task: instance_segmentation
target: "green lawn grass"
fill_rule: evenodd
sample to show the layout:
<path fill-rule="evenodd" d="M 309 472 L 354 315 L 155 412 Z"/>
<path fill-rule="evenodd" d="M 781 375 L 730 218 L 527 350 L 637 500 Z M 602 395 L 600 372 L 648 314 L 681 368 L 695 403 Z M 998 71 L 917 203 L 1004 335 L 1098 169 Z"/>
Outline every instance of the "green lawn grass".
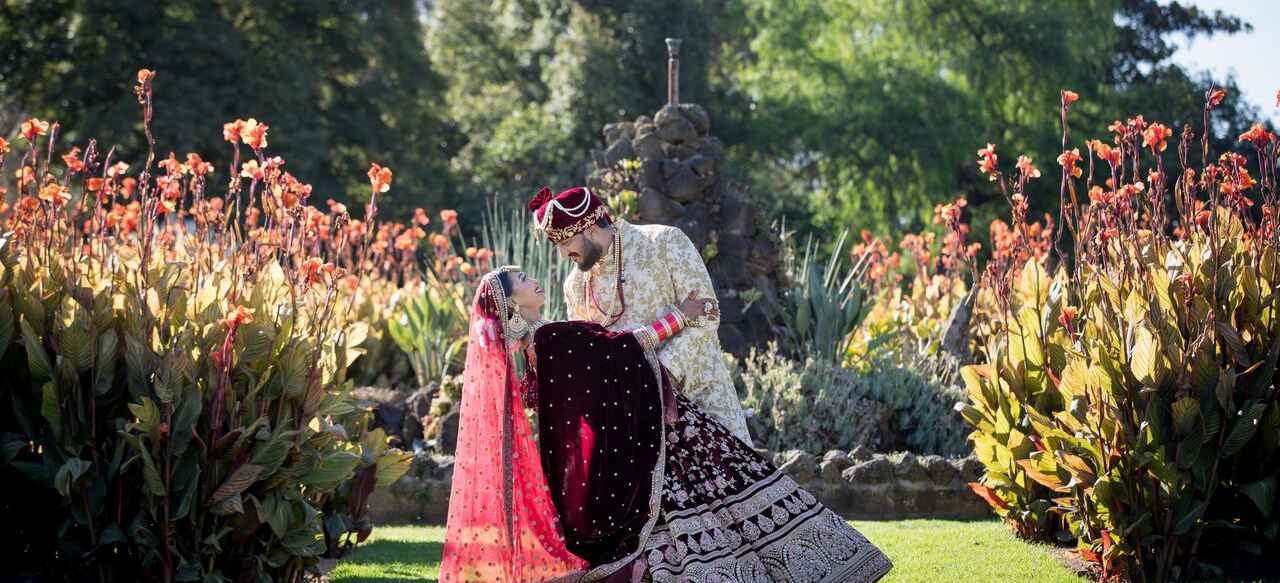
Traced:
<path fill-rule="evenodd" d="M 1021 583 L 1079 583 L 1085 580 L 1074 575 L 1056 561 L 1045 548 L 1020 542 L 996 521 L 907 520 L 881 522 L 859 521 L 853 525 L 890 556 L 896 566 L 884 583 L 940 583 L 958 581 L 969 583 L 1015 581 Z M 443 527 L 410 527 L 376 527 L 369 541 L 347 559 L 341 561 L 331 575 L 331 583 L 381 583 L 434 581 L 437 576 L 444 534 Z"/>

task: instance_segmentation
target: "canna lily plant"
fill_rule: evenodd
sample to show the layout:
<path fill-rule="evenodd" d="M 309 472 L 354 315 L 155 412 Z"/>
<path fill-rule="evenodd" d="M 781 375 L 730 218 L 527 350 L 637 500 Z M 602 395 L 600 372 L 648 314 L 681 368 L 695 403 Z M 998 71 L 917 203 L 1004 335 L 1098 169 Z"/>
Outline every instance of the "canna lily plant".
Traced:
<path fill-rule="evenodd" d="M 396 240 L 402 229 L 376 226 L 377 197 L 389 189 L 392 172 L 376 166 L 370 173 L 371 196 L 362 222 L 333 207 L 328 214 L 307 205 L 312 189 L 283 170 L 284 160 L 267 154 L 269 127 L 256 120 L 238 120 L 223 127 L 234 156 L 224 197 L 208 192 L 219 171 L 195 154 L 156 160 L 151 129 L 153 71 L 142 70 L 135 86 L 152 152 L 137 166 L 103 155 L 95 141 L 55 158 L 57 125 L 33 119 L 23 125 L 13 208 L 0 208 L 0 362 L 6 380 L 0 384 L 0 474 L 8 494 L 5 505 L 24 548 L 6 570 L 46 578 L 86 578 L 104 581 L 300 581 L 323 558 L 338 558 L 371 532 L 366 503 L 374 488 L 392 483 L 408 470 L 410 456 L 389 447 L 383 431 L 364 432 L 368 412 L 355 407 L 346 370 L 363 352 L 370 325 L 356 316 L 363 281 L 399 282 L 406 256 L 381 243 Z M 0 172 L 8 157 L 0 146 Z"/>
<path fill-rule="evenodd" d="M 1046 261 L 989 264 L 983 280 L 999 307 L 1000 331 L 985 349 L 986 361 L 961 371 L 970 397 L 960 412 L 974 429 L 971 438 L 987 473 L 971 487 L 1022 534 L 1074 541 L 1081 556 L 1095 564 L 1103 580 L 1160 581 L 1221 573 L 1225 557 L 1265 556 L 1280 549 L 1280 390 L 1277 386 L 1280 351 L 1280 230 L 1276 184 L 1277 138 L 1259 124 L 1239 139 L 1246 151 L 1211 156 L 1205 133 L 1222 90 L 1207 93 L 1199 139 L 1189 124 L 1173 144 L 1173 129 L 1137 117 L 1113 124 L 1111 143 L 1093 140 L 1060 155 L 1063 217 L 1075 250 L 1052 271 Z M 1024 229 L 1026 167 L 1012 178 L 1000 174 L 992 146 L 979 152 L 981 169 L 997 181 L 1013 207 L 1013 229 Z M 1076 95 L 1064 91 L 1062 103 L 1063 143 L 1067 144 L 1066 116 Z"/>

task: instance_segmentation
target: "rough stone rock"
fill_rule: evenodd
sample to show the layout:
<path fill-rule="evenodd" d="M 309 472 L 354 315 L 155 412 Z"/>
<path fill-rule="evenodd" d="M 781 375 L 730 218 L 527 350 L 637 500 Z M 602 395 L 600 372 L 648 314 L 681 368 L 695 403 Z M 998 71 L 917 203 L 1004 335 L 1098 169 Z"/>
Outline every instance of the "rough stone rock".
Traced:
<path fill-rule="evenodd" d="M 604 151 L 597 148 L 593 148 L 590 153 L 593 164 L 598 167 L 608 167 L 607 160 Z"/>
<path fill-rule="evenodd" d="M 603 131 L 606 143 L 612 143 L 620 139 L 626 139 L 631 140 L 634 136 L 634 131 L 635 127 L 633 123 L 629 122 L 617 122 L 604 125 Z"/>
<path fill-rule="evenodd" d="M 589 173 L 586 180 L 586 187 L 593 189 L 601 190 L 605 189 L 605 177 L 609 174 L 609 170 L 605 168 L 597 168 Z"/>
<path fill-rule="evenodd" d="M 635 157 L 635 152 L 630 139 L 618 139 L 609 147 L 605 154 L 605 160 L 609 167 L 615 167 L 620 161 L 631 159 Z"/>
<path fill-rule="evenodd" d="M 719 163 L 725 159 L 725 146 L 719 139 L 713 136 L 708 136 L 700 140 L 700 145 L 699 149 L 702 155 L 707 157 Z"/>
<path fill-rule="evenodd" d="M 709 133 L 710 129 L 710 118 L 708 112 L 701 105 L 690 103 L 682 103 L 678 105 L 681 114 L 690 121 L 699 135 L 705 135 Z"/>
<path fill-rule="evenodd" d="M 639 185 L 643 188 L 653 188 L 659 190 L 664 190 L 666 178 L 663 171 L 664 161 L 657 159 L 649 159 L 642 161 L 639 176 Z"/>
<path fill-rule="evenodd" d="M 920 458 L 919 462 L 923 465 L 927 472 L 931 482 L 935 485 L 941 487 L 952 485 L 958 477 L 959 473 L 957 469 L 949 463 L 947 459 L 937 455 L 927 455 Z"/>
<path fill-rule="evenodd" d="M 961 480 L 966 481 L 975 481 L 981 478 L 984 473 L 985 469 L 982 463 L 973 455 L 951 462 L 956 466 L 960 473 Z"/>
<path fill-rule="evenodd" d="M 664 125 L 659 123 L 657 131 L 657 135 L 665 142 L 678 145 L 696 139 L 698 136 L 696 129 L 691 122 L 681 116 Z"/>
<path fill-rule="evenodd" d="M 901 480 L 912 481 L 925 481 L 929 479 L 929 474 L 926 468 L 920 462 L 918 457 L 911 453 L 905 453 L 895 466 L 895 477 Z"/>
<path fill-rule="evenodd" d="M 664 155 L 674 160 L 685 161 L 690 159 L 698 155 L 698 149 L 687 142 L 680 144 L 664 144 L 663 149 Z"/>
<path fill-rule="evenodd" d="M 755 233 L 755 221 L 756 215 L 754 207 L 748 204 L 736 195 L 728 194 L 721 198 L 721 204 L 720 215 L 722 232 L 751 238 Z"/>
<path fill-rule="evenodd" d="M 667 193 L 672 199 L 682 203 L 689 202 L 699 199 L 711 184 L 713 177 L 700 175 L 687 163 L 668 163 L 668 167 L 673 170 L 668 177 L 667 186 Z"/>
<path fill-rule="evenodd" d="M 680 113 L 678 105 L 667 104 L 661 107 L 654 116 L 652 121 L 656 126 L 660 128 L 664 126 L 672 125 L 678 121 L 689 121 Z"/>
<path fill-rule="evenodd" d="M 726 294 L 717 294 L 721 312 L 720 320 L 722 325 L 728 323 L 734 323 L 740 321 L 743 316 L 742 310 L 743 306 L 742 300 L 735 295 L 731 296 Z"/>
<path fill-rule="evenodd" d="M 745 354 L 751 347 L 746 336 L 737 323 L 722 322 L 718 328 L 718 336 L 720 340 L 722 350 L 735 354 Z"/>
<path fill-rule="evenodd" d="M 636 205 L 641 218 L 646 222 L 668 224 L 677 220 L 684 216 L 685 212 L 684 206 L 668 198 L 656 189 L 644 187 L 638 195 Z"/>
<path fill-rule="evenodd" d="M 857 445 L 848 453 L 848 457 L 855 462 L 859 462 L 871 460 L 875 455 L 870 449 L 862 445 Z"/>
<path fill-rule="evenodd" d="M 806 484 L 813 481 L 817 474 L 818 468 L 815 458 L 812 454 L 798 450 L 792 450 L 784 453 L 785 457 L 783 463 L 779 465 L 779 469 L 790 476 L 800 484 Z"/>
<path fill-rule="evenodd" d="M 656 134 L 650 133 L 638 137 L 632 142 L 635 155 L 642 160 L 661 158 L 664 154 L 662 141 Z"/>
<path fill-rule="evenodd" d="M 415 391 L 405 398 L 403 406 L 404 412 L 401 434 L 406 446 L 412 446 L 414 441 L 423 438 L 423 432 L 422 417 L 429 413 L 431 401 L 438 390 L 438 384 L 433 383 L 427 387 L 423 387 Z"/>
<path fill-rule="evenodd" d="M 876 484 L 886 482 L 893 478 L 894 468 L 893 463 L 887 458 L 881 455 L 877 455 L 871 459 L 857 464 L 845 470 L 842 475 L 845 481 L 856 484 Z"/>
<path fill-rule="evenodd" d="M 367 430 L 371 431 L 380 428 L 393 440 L 393 445 L 399 446 L 405 443 L 402 433 L 405 413 L 400 397 L 400 393 L 392 389 L 377 387 L 358 387 L 352 391 L 352 396 L 358 403 L 373 407 L 373 414 L 368 423 Z"/>
<path fill-rule="evenodd" d="M 852 466 L 853 463 L 843 451 L 834 450 L 827 453 L 820 464 L 820 472 L 824 480 L 833 483 L 840 481 L 843 473 L 846 469 Z"/>
<path fill-rule="evenodd" d="M 773 273 L 778 267 L 780 260 L 780 252 L 778 246 L 771 239 L 757 237 L 754 241 L 752 251 L 749 260 L 748 267 L 752 273 L 760 275 Z"/>
<path fill-rule="evenodd" d="M 444 424 L 441 431 L 441 442 L 439 446 L 442 451 L 451 453 L 456 451 L 457 438 L 460 415 L 456 414 L 450 414 L 444 420 Z"/>

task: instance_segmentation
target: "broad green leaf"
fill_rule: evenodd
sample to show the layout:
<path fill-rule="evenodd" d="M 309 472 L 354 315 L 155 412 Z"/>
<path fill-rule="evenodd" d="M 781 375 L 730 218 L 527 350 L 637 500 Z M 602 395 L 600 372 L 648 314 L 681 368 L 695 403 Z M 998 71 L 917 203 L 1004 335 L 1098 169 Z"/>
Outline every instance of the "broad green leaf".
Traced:
<path fill-rule="evenodd" d="M 376 487 L 387 487 L 396 482 L 411 469 L 413 457 L 412 453 L 397 452 L 393 451 L 379 457 L 376 463 Z"/>
<path fill-rule="evenodd" d="M 1264 517 L 1271 517 L 1278 491 L 1276 476 L 1272 476 L 1260 481 L 1240 485 L 1236 488 L 1252 501 Z"/>
<path fill-rule="evenodd" d="M 62 442 L 62 438 L 64 429 L 61 407 L 59 401 L 59 392 L 55 383 L 51 382 L 46 382 L 42 388 L 42 393 L 41 412 L 42 416 L 48 424 L 55 437 L 58 442 Z"/>
<path fill-rule="evenodd" d="M 65 498 L 70 496 L 75 483 L 93 466 L 90 461 L 74 457 L 67 459 L 57 472 L 54 479 L 54 485 L 59 494 Z"/>
<path fill-rule="evenodd" d="M 232 496 L 237 496 L 249 488 L 258 478 L 262 472 L 262 466 L 249 463 L 240 466 L 229 476 L 209 498 L 208 505 L 215 505 L 220 503 Z"/>
<path fill-rule="evenodd" d="M 1189 433 L 1197 420 L 1199 413 L 1199 403 L 1197 399 L 1190 397 L 1185 397 L 1173 403 L 1171 407 L 1172 416 L 1175 430 L 1179 435 L 1185 435 Z"/>
<path fill-rule="evenodd" d="M 1253 403 L 1236 418 L 1233 426 L 1223 443 L 1219 453 L 1220 457 L 1225 459 L 1235 455 L 1246 445 L 1256 432 L 1262 415 L 1267 409 L 1267 403 Z"/>
<path fill-rule="evenodd" d="M 343 482 L 351 478 L 355 469 L 360 461 L 360 456 L 350 452 L 338 451 L 325 456 L 315 468 L 302 477 L 302 482 L 308 487 L 324 491 L 333 489 Z"/>
<path fill-rule="evenodd" d="M 26 349 L 28 365 L 32 380 L 38 382 L 53 379 L 53 366 L 36 332 L 25 318 L 19 321 L 23 336 L 24 349 Z"/>

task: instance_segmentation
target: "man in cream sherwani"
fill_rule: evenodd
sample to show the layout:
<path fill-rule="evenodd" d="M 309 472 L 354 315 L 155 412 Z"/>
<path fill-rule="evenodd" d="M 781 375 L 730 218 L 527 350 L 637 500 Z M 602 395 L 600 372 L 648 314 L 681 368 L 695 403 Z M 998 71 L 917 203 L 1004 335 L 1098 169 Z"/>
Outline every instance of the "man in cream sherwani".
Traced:
<path fill-rule="evenodd" d="M 605 204 L 587 188 L 575 187 L 554 196 L 544 187 L 528 205 L 539 227 L 557 247 L 561 255 L 577 265 L 563 283 L 569 319 L 596 321 L 611 330 L 627 330 L 644 326 L 665 315 L 692 292 L 698 297 L 715 298 L 712 282 L 700 255 L 688 237 L 678 228 L 661 225 L 633 225 L 624 220 L 610 220 Z M 741 405 L 723 358 L 717 334 L 718 320 L 709 320 L 701 327 L 689 327 L 660 347 L 657 355 L 683 393 L 747 444 L 751 443 Z"/>

